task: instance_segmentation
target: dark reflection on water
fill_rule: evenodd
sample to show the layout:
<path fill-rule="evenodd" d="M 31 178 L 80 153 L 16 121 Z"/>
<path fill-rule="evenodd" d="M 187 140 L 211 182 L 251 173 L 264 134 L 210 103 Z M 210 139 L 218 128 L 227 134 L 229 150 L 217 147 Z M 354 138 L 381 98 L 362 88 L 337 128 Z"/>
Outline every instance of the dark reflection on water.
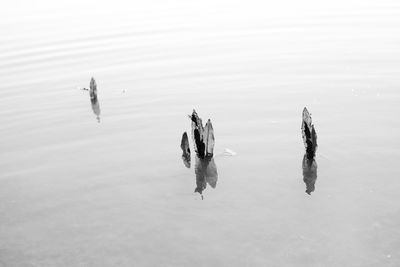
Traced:
<path fill-rule="evenodd" d="M 183 162 L 186 167 L 188 168 L 192 167 L 191 166 L 190 154 L 189 157 L 187 154 L 183 154 L 182 157 Z"/>
<path fill-rule="evenodd" d="M 214 158 L 205 158 L 203 159 L 199 158 L 196 154 L 195 159 L 195 165 L 196 183 L 196 187 L 194 191 L 194 192 L 198 192 L 202 197 L 203 199 L 203 195 L 202 192 L 206 189 L 206 185 L 208 184 L 213 188 L 215 188 L 217 183 L 218 177 L 217 168 L 215 163 Z"/>
<path fill-rule="evenodd" d="M 303 174 L 303 181 L 305 182 L 306 186 L 306 190 L 305 192 L 310 195 L 315 189 L 315 184 L 317 177 L 317 164 L 315 160 L 316 159 L 308 159 L 306 153 L 303 158 L 302 164 Z"/>
<path fill-rule="evenodd" d="M 92 109 L 94 113 L 96 116 L 97 121 L 100 123 L 100 107 L 99 102 L 97 96 L 90 98 L 91 102 Z"/>

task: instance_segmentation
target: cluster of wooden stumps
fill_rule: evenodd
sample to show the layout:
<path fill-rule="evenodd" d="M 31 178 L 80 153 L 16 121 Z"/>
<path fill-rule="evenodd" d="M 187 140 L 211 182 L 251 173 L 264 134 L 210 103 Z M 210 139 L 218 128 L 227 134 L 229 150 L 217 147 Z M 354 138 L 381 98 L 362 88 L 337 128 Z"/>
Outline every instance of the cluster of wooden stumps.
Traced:
<path fill-rule="evenodd" d="M 211 187 L 215 188 L 218 177 L 216 166 L 213 158 L 215 141 L 213 127 L 211 122 L 209 119 L 204 127 L 201 119 L 194 109 L 192 115 L 189 115 L 192 130 L 191 133 L 196 162 L 195 161 L 196 184 L 195 192 L 198 192 L 203 199 L 202 193 L 208 183 Z M 315 184 L 317 177 L 317 165 L 315 158 L 317 147 L 317 136 L 314 125 L 313 126 L 311 115 L 305 107 L 302 114 L 302 124 L 301 128 L 303 140 L 305 148 L 305 154 L 302 161 L 303 179 L 306 185 L 306 193 L 311 194 L 315 189 Z M 191 164 L 191 153 L 188 136 L 186 132 L 184 132 L 181 140 L 182 158 L 184 163 L 187 168 L 190 168 Z"/>
<path fill-rule="evenodd" d="M 303 158 L 302 164 L 303 174 L 303 180 L 306 185 L 306 193 L 311 194 L 315 189 L 315 184 L 317 177 L 317 164 L 315 158 L 317 147 L 317 137 L 315 129 L 313 123 L 312 125 L 312 120 L 311 115 L 305 107 L 302 115 L 302 125 L 301 127 L 303 140 L 305 148 L 305 154 Z"/>
<path fill-rule="evenodd" d="M 214 189 L 218 179 L 217 169 L 213 158 L 215 141 L 214 131 L 210 118 L 204 126 L 201 119 L 194 109 L 192 113 L 189 117 L 191 122 L 191 134 L 195 156 L 195 163 L 196 185 L 195 192 L 198 192 L 203 199 L 202 193 L 208 183 Z M 315 190 L 315 182 L 317 178 L 317 165 L 315 158 L 317 147 L 317 135 L 312 120 L 311 115 L 305 107 L 302 114 L 302 124 L 301 128 L 303 140 L 305 148 L 305 154 L 302 161 L 303 179 L 307 187 L 306 192 L 309 194 Z M 96 80 L 92 77 L 90 82 L 89 89 L 81 88 L 89 91 L 91 105 L 98 122 L 100 122 L 100 107 L 98 99 Z M 191 153 L 188 135 L 184 132 L 181 140 L 182 158 L 184 163 L 187 168 L 191 168 Z"/>
<path fill-rule="evenodd" d="M 191 121 L 191 133 L 194 151 L 195 153 L 195 165 L 196 183 L 196 187 L 194 191 L 199 193 L 203 199 L 202 193 L 208 183 L 213 188 L 215 189 L 218 178 L 217 169 L 213 158 L 215 141 L 213 127 L 211 122 L 209 119 L 204 127 L 202 121 L 194 109 L 192 113 L 189 117 Z M 187 168 L 190 168 L 191 164 L 191 154 L 188 136 L 186 132 L 184 132 L 181 140 L 182 158 L 184 163 Z"/>

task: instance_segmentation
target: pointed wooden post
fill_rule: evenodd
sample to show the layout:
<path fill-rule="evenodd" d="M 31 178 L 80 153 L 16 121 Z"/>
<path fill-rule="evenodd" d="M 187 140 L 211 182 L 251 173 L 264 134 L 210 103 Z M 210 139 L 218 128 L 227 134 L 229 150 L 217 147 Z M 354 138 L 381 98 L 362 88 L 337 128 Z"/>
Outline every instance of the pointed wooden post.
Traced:
<path fill-rule="evenodd" d="M 302 118 L 302 128 L 301 126 L 303 140 L 306 150 L 306 154 L 309 159 L 310 159 L 314 158 L 317 148 L 317 135 L 313 123 L 312 125 L 312 120 L 311 116 L 306 107 L 303 109 Z"/>
<path fill-rule="evenodd" d="M 91 100 L 92 99 L 98 98 L 97 97 L 97 86 L 96 82 L 92 76 L 90 83 L 89 92 Z"/>
<path fill-rule="evenodd" d="M 209 118 L 205 126 L 204 134 L 205 148 L 206 149 L 205 154 L 206 157 L 213 157 L 213 152 L 215 141 L 213 127 L 211 122 Z"/>
<path fill-rule="evenodd" d="M 89 91 L 91 103 L 92 109 L 94 113 L 96 116 L 97 121 L 100 123 L 100 107 L 97 95 L 97 86 L 96 82 L 93 77 L 92 77 L 90 81 Z"/>

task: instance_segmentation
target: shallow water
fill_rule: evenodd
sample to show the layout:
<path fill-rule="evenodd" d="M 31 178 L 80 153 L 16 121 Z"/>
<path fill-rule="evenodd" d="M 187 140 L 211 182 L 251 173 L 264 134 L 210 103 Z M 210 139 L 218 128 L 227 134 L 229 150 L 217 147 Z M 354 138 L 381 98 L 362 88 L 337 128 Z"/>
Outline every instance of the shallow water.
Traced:
<path fill-rule="evenodd" d="M 0 53 L 0 266 L 400 266 L 400 168 L 400 118 L 400 4 L 395 1 L 341 1 L 327 5 L 316 1 L 271 3 L 250 2 L 245 5 L 235 1 L 217 2 L 163 1 L 148 3 L 93 2 L 81 3 L 77 1 L 66 4 L 12 2 L 0 10 L 0 33 L 2 37 Z M 192 154 L 191 168 L 186 168 L 181 158 L 180 139 L 184 131 L 190 132 L 190 122 L 187 116 L 194 108 L 205 121 L 211 117 L 216 139 L 214 163 L 218 179 L 207 184 L 202 197 L 193 191 L 197 188 L 195 159 Z M 315 165 L 310 169 L 303 169 L 304 148 L 300 131 L 302 110 L 305 105 L 312 113 L 319 144 Z M 91 103 L 88 92 L 78 88 L 88 87 L 91 76 L 96 78 L 98 86 L 98 103 Z M 305 182 L 314 182 L 314 191 L 307 195 Z M 237 152 L 236 156 L 226 156 L 225 148 Z"/>

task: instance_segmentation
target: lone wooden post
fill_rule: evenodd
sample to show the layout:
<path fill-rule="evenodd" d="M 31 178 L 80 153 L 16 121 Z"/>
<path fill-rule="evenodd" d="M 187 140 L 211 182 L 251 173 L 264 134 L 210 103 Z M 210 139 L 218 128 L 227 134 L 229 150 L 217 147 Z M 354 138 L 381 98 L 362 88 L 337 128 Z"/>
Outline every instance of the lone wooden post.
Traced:
<path fill-rule="evenodd" d="M 317 137 L 315 129 L 313 123 L 312 125 L 312 120 L 311 116 L 306 107 L 303 109 L 302 118 L 302 128 L 301 126 L 303 140 L 306 150 L 306 154 L 308 159 L 314 159 L 317 148 Z"/>
<path fill-rule="evenodd" d="M 89 90 L 89 91 L 92 109 L 94 113 L 96 116 L 97 121 L 100 123 L 100 107 L 97 95 L 97 86 L 96 82 L 92 76 L 90 83 Z"/>
<path fill-rule="evenodd" d="M 92 76 L 90 83 L 89 92 L 91 100 L 92 99 L 96 99 L 97 97 L 97 86 L 96 82 Z"/>

